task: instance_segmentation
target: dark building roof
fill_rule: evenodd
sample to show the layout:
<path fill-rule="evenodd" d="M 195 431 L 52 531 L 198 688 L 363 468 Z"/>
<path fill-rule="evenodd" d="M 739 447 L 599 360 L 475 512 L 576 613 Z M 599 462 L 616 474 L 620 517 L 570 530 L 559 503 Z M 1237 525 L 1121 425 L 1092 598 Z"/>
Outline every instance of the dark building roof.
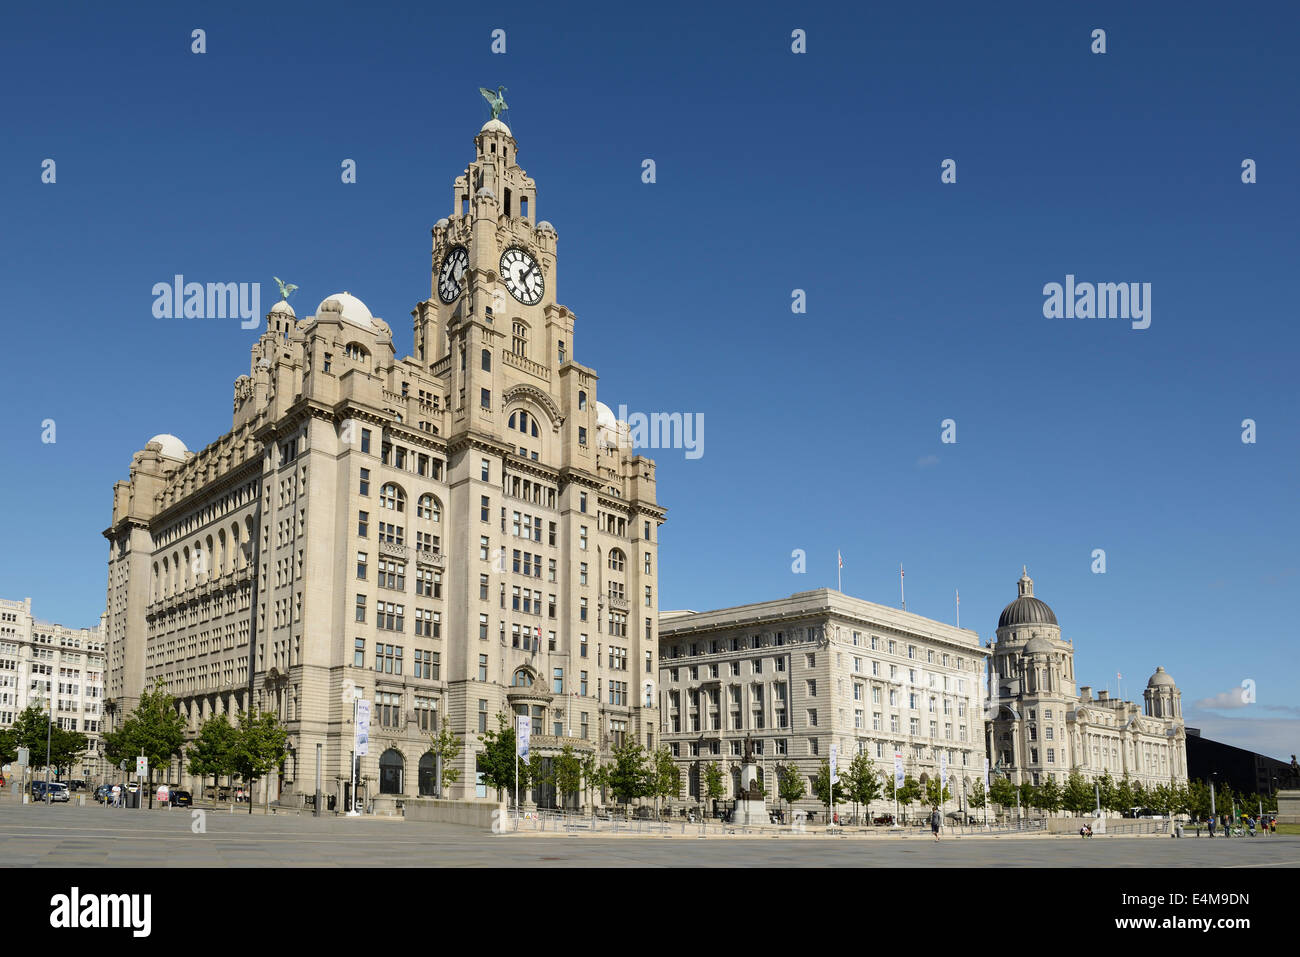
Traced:
<path fill-rule="evenodd" d="M 1226 781 L 1236 792 L 1247 795 L 1254 793 L 1269 794 L 1278 786 L 1285 786 L 1291 774 L 1289 763 L 1272 757 L 1203 737 L 1196 728 L 1188 728 L 1186 738 L 1188 777 L 1192 780 L 1210 781 L 1212 775 L 1221 784 Z"/>
<path fill-rule="evenodd" d="M 1053 611 L 1045 602 L 1030 596 L 1018 598 L 1006 606 L 1001 613 L 998 623 L 999 628 L 1018 625 L 1043 624 L 1057 625 L 1058 623 Z"/>
<path fill-rule="evenodd" d="M 1033 596 L 1033 583 L 1027 573 L 1027 568 L 1022 568 L 1022 576 L 1018 583 L 1018 597 L 1004 608 L 999 618 L 998 629 L 1011 626 L 1041 624 L 1057 626 L 1058 623 L 1053 611 L 1047 604 Z"/>

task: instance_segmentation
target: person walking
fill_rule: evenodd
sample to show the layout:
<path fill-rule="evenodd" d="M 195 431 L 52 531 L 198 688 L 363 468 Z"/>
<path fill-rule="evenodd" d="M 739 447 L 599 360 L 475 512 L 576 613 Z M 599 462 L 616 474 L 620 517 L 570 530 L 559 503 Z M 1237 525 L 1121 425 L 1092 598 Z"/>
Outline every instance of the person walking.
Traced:
<path fill-rule="evenodd" d="M 932 812 L 931 821 L 931 827 L 934 839 L 937 843 L 940 839 L 941 816 L 938 808 L 934 808 Z"/>
<path fill-rule="evenodd" d="M 1212 815 L 1208 820 L 1208 828 L 1209 838 L 1213 839 L 1215 835 L 1216 820 Z"/>

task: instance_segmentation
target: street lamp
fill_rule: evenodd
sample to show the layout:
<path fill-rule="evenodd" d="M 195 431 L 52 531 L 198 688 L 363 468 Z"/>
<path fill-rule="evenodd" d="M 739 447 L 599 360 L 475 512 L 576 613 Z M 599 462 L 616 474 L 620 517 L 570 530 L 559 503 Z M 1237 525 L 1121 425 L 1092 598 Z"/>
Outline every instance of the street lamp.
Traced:
<path fill-rule="evenodd" d="M 52 718 L 52 701 L 49 710 L 47 713 L 47 751 L 45 767 L 45 776 L 44 799 L 47 806 L 51 806 L 49 783 L 51 748 Z M 45 709 L 46 699 L 38 696 L 37 701 L 43 711 Z"/>

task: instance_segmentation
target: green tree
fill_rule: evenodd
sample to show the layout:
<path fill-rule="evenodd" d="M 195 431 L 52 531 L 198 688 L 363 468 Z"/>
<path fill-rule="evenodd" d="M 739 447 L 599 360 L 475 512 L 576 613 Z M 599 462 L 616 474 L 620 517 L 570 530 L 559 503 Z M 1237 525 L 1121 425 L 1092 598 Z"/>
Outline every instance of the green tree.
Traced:
<path fill-rule="evenodd" d="M 645 749 L 634 741 L 629 740 L 612 751 L 613 763 L 610 770 L 609 785 L 616 798 L 625 804 L 639 797 L 648 796 L 651 792 L 651 783 L 647 774 Z"/>
<path fill-rule="evenodd" d="M 454 766 L 463 749 L 463 742 L 450 725 L 449 720 L 444 717 L 440 730 L 435 734 L 430 735 L 430 745 L 429 752 L 434 756 L 436 769 L 440 758 L 441 764 L 441 779 L 438 783 L 438 795 L 443 795 L 448 787 L 458 782 L 460 775 L 460 769 Z"/>
<path fill-rule="evenodd" d="M 664 745 L 646 756 L 647 764 L 646 770 L 648 794 L 654 797 L 656 814 L 658 817 L 661 798 L 679 797 L 681 784 L 680 773 L 669 746 Z"/>
<path fill-rule="evenodd" d="M 999 806 L 1005 815 L 1006 811 L 1016 804 L 1016 788 L 1009 778 L 1001 776 L 991 778 L 990 784 L 989 799 Z"/>
<path fill-rule="evenodd" d="M 12 728 L 0 728 L 0 764 L 14 764 L 17 759 L 18 737 L 16 731 Z"/>
<path fill-rule="evenodd" d="M 806 793 L 806 783 L 803 776 L 796 767 L 787 765 L 778 765 L 776 769 L 777 777 L 777 793 L 779 798 L 787 803 L 787 807 L 793 823 L 793 803 L 803 798 Z"/>
<path fill-rule="evenodd" d="M 49 739 L 48 761 L 56 779 L 68 772 L 85 755 L 89 742 L 88 737 L 82 733 L 64 729 L 55 724 L 50 728 Z"/>
<path fill-rule="evenodd" d="M 724 773 L 718 761 L 713 761 L 703 768 L 703 779 L 705 787 L 705 796 L 713 801 L 723 798 L 725 793 Z"/>
<path fill-rule="evenodd" d="M 941 805 L 952 798 L 951 789 L 946 785 L 941 788 L 941 781 L 935 777 L 930 777 L 925 784 L 925 803 L 929 805 L 932 811 L 939 809 Z"/>
<path fill-rule="evenodd" d="M 527 786 L 527 764 L 516 759 L 515 730 L 508 717 L 500 712 L 497 716 L 499 727 L 496 731 L 490 730 L 477 737 L 485 746 L 478 756 L 478 771 L 482 774 L 485 785 L 498 790 L 498 800 L 503 790 L 513 802 L 516 791 L 523 792 Z"/>
<path fill-rule="evenodd" d="M 1079 771 L 1073 769 L 1068 776 L 1062 796 L 1062 803 L 1065 809 L 1076 815 L 1086 815 L 1093 810 L 1095 802 L 1093 789 Z"/>
<path fill-rule="evenodd" d="M 1037 787 L 1032 783 L 1032 779 L 1026 779 L 1019 784 L 1017 789 L 1019 804 L 1022 809 L 1026 810 L 1037 806 Z"/>
<path fill-rule="evenodd" d="M 138 755 L 144 755 L 148 760 L 148 783 L 150 807 L 153 799 L 153 779 L 158 767 L 181 755 L 185 734 L 185 721 L 177 711 L 174 698 L 165 689 L 164 683 L 159 678 L 151 689 L 143 692 L 138 705 L 124 720 L 121 728 L 103 735 L 105 755 L 113 762 L 125 760 L 133 763 Z"/>
<path fill-rule="evenodd" d="M 250 710 L 239 713 L 239 722 L 230 756 L 231 766 L 250 789 L 249 814 L 252 814 L 251 788 L 254 783 L 281 765 L 286 755 L 287 731 L 274 713 L 268 712 L 254 715 Z M 270 798 L 268 790 L 267 803 L 269 808 Z"/>
<path fill-rule="evenodd" d="M 828 822 L 833 820 L 834 810 L 831 805 L 832 797 L 832 791 L 829 765 L 828 761 L 823 761 L 813 782 L 812 789 L 813 796 L 817 798 L 822 804 L 827 806 L 827 816 Z M 833 791 L 833 797 L 837 802 L 843 800 L 842 781 L 836 781 Z"/>
<path fill-rule="evenodd" d="M 586 753 L 581 759 L 580 762 L 583 787 L 588 799 L 587 805 L 590 810 L 593 806 L 591 789 L 600 787 L 601 766 L 595 752 Z"/>
<path fill-rule="evenodd" d="M 1101 807 L 1106 811 L 1117 811 L 1121 807 L 1115 782 L 1108 769 L 1097 781 L 1096 785 L 1100 795 Z"/>
<path fill-rule="evenodd" d="M 984 784 L 982 779 L 977 779 L 974 783 L 973 787 L 968 796 L 968 800 L 969 806 L 978 809 L 984 808 L 988 800 L 988 796 L 985 791 Z"/>
<path fill-rule="evenodd" d="M 1136 804 L 1136 798 L 1133 783 L 1126 772 L 1115 790 L 1116 809 L 1122 813 L 1128 813 Z"/>
<path fill-rule="evenodd" d="M 571 744 L 565 744 L 559 756 L 553 759 L 552 763 L 556 790 L 560 796 L 560 805 L 564 806 L 566 797 L 578 795 L 581 791 L 583 776 L 583 764 Z"/>
<path fill-rule="evenodd" d="M 921 799 L 922 795 L 921 785 L 916 778 L 908 774 L 904 779 L 903 784 L 897 788 L 897 800 L 899 805 L 903 810 L 905 819 L 911 804 Z"/>
<path fill-rule="evenodd" d="M 214 789 L 219 786 L 218 777 L 223 774 L 233 774 L 233 752 L 238 733 L 224 712 L 209 717 L 200 727 L 198 734 L 186 751 L 189 771 L 202 779 L 209 775 L 213 777 Z"/>
<path fill-rule="evenodd" d="M 1036 807 L 1049 813 L 1057 811 L 1061 808 L 1063 800 L 1063 793 L 1061 787 L 1052 775 L 1048 774 L 1044 779 L 1035 796 L 1036 800 Z"/>
<path fill-rule="evenodd" d="M 866 753 L 857 753 L 846 770 L 840 777 L 840 785 L 843 789 L 844 799 L 854 805 L 854 818 L 858 813 L 858 805 L 862 805 L 865 810 L 871 802 L 879 799 L 883 792 L 883 782 L 872 761 Z"/>

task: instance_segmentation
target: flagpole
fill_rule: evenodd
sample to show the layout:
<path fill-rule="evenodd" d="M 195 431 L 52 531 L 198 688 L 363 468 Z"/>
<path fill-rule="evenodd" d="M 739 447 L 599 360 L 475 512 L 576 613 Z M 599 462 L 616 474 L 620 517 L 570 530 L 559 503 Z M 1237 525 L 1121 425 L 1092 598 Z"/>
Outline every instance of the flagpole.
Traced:
<path fill-rule="evenodd" d="M 842 592 L 842 555 L 837 550 L 837 590 Z"/>
<path fill-rule="evenodd" d="M 904 586 L 904 572 L 902 564 L 900 564 L 900 596 L 902 604 L 902 610 L 906 611 L 905 593 Z"/>
<path fill-rule="evenodd" d="M 960 603 L 959 590 L 956 590 L 956 613 L 957 617 L 956 626 L 960 630 Z"/>

